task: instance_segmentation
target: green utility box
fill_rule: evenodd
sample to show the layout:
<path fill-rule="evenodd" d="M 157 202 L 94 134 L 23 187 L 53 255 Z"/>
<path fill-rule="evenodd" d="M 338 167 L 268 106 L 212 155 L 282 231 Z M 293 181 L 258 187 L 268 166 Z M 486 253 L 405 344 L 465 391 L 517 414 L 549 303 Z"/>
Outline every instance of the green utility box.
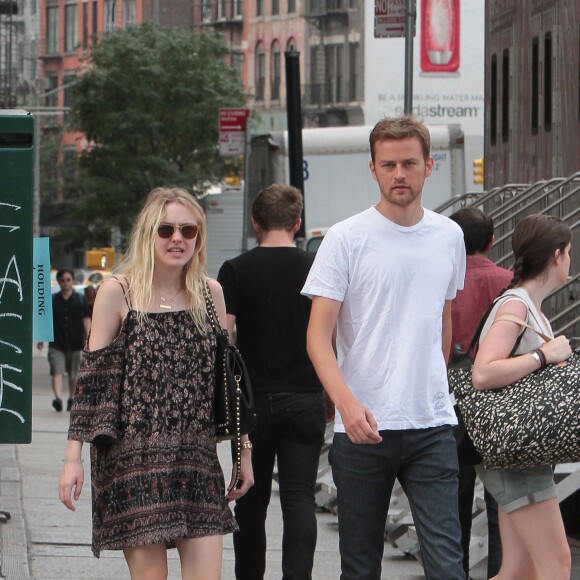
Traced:
<path fill-rule="evenodd" d="M 26 111 L 14 110 L 0 110 L 0 443 L 30 443 L 32 430 L 32 340 L 33 290 L 32 286 L 33 242 L 34 134 L 34 117 Z"/>

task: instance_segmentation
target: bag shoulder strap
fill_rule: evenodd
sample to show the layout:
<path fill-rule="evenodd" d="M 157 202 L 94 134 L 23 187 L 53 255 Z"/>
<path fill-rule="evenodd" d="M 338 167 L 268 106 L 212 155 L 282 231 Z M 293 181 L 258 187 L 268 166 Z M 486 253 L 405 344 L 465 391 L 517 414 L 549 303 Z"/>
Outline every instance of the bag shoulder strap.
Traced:
<path fill-rule="evenodd" d="M 473 350 L 478 343 L 481 333 L 486 322 L 496 304 L 501 299 L 510 296 L 509 291 L 508 291 L 496 298 L 492 302 L 485 313 L 481 318 L 475 330 L 472 338 L 466 352 L 470 357 Z M 519 345 L 523 337 L 523 331 L 518 337 L 510 356 L 513 356 Z M 520 319 L 517 319 L 518 323 L 533 330 L 535 330 Z M 494 322 L 499 319 L 497 317 Z M 550 340 L 549 338 L 543 340 Z"/>
<path fill-rule="evenodd" d="M 207 280 L 203 286 L 203 292 L 206 305 L 206 309 L 209 320 L 214 332 L 219 332 L 223 331 L 223 330 L 219 323 L 219 319 L 211 293 Z"/>
<path fill-rule="evenodd" d="M 515 315 L 508 314 L 504 314 L 495 318 L 494 323 L 498 321 L 510 321 L 527 328 L 533 331 L 540 336 L 543 340 L 548 341 L 553 339 L 542 332 L 534 328 Z"/>

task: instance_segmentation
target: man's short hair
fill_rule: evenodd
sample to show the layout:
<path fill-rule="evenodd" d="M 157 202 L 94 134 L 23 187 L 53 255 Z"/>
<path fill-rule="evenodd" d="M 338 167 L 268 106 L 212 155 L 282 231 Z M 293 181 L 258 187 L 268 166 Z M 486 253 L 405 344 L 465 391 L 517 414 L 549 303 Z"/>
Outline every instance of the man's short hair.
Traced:
<path fill-rule="evenodd" d="M 65 268 L 63 268 L 58 270 L 56 276 L 56 280 L 59 281 L 63 278 L 65 274 L 70 274 L 74 282 L 74 274 L 72 270 Z"/>
<path fill-rule="evenodd" d="M 398 140 L 415 137 L 419 140 L 425 160 L 430 156 L 430 133 L 423 121 L 412 115 L 405 115 L 400 117 L 386 117 L 377 123 L 370 134 L 369 141 L 372 161 L 374 162 L 375 158 L 375 145 L 377 141 Z"/>
<path fill-rule="evenodd" d="M 479 209 L 469 207 L 461 209 L 451 215 L 450 218 L 460 226 L 464 234 L 464 241 L 467 255 L 471 255 L 484 252 L 489 246 L 493 238 L 494 230 L 494 226 L 492 218 Z"/>
<path fill-rule="evenodd" d="M 291 231 L 301 216 L 303 205 L 303 197 L 299 189 L 289 185 L 274 183 L 259 192 L 253 202 L 252 207 L 252 217 L 261 229 L 265 231 L 276 230 L 282 229 L 287 231 Z"/>

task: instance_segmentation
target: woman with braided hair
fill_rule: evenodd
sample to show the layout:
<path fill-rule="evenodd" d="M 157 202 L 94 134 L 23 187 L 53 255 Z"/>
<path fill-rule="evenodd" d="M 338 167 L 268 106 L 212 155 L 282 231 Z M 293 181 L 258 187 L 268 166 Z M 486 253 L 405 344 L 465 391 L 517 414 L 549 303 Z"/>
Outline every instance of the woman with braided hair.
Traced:
<path fill-rule="evenodd" d="M 504 387 L 550 363 L 560 363 L 571 356 L 569 341 L 563 336 L 554 337 L 550 324 L 541 310 L 542 301 L 553 291 L 566 282 L 570 266 L 571 231 L 567 224 L 555 217 L 544 215 L 532 215 L 524 218 L 517 224 L 512 237 L 512 245 L 515 259 L 513 280 L 497 301 L 481 332 L 480 347 L 474 362 L 472 380 L 475 389 L 482 390 Z M 551 466 L 522 469 L 492 470 L 479 465 L 475 468 L 485 486 L 498 502 L 500 530 L 503 552 L 502 566 L 495 580 L 533 579 L 569 580 L 571 571 L 571 557 L 562 519 Z M 523 326 L 523 322 L 551 339 L 545 341 L 535 332 Z"/>

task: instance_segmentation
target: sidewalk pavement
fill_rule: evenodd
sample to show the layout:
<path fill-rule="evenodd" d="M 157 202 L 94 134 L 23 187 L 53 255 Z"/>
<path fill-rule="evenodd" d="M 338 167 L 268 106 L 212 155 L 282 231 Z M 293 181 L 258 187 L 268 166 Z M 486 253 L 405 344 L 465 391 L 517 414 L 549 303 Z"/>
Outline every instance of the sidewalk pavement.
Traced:
<path fill-rule="evenodd" d="M 118 551 L 104 552 L 99 561 L 93 557 L 90 549 L 91 539 L 91 518 L 90 481 L 85 481 L 84 488 L 75 512 L 71 512 L 62 505 L 58 497 L 57 484 L 66 442 L 68 412 L 56 413 L 51 405 L 53 398 L 46 355 L 33 358 L 33 436 L 31 445 L 0 445 L 0 510 L 10 511 L 11 519 L 6 523 L 0 523 L 0 578 L 11 580 L 122 580 L 130 578 L 122 553 Z M 335 515 L 319 512 L 317 516 L 318 524 L 318 540 L 313 575 L 314 580 L 338 580 L 340 573 L 337 523 Z M 281 545 L 282 521 L 277 488 L 274 483 L 267 523 L 268 546 L 266 580 L 279 580 L 281 576 Z M 382 578 L 386 580 L 419 580 L 424 578 L 420 564 L 413 558 L 406 556 L 386 543 Z M 224 537 L 223 580 L 234 580 L 234 560 L 232 535 Z M 175 550 L 169 550 L 169 580 L 180 580 L 179 561 Z M 223 443 L 218 449 L 227 480 L 230 472 L 229 445 Z M 86 467 L 89 462 L 88 445 L 82 449 Z"/>

